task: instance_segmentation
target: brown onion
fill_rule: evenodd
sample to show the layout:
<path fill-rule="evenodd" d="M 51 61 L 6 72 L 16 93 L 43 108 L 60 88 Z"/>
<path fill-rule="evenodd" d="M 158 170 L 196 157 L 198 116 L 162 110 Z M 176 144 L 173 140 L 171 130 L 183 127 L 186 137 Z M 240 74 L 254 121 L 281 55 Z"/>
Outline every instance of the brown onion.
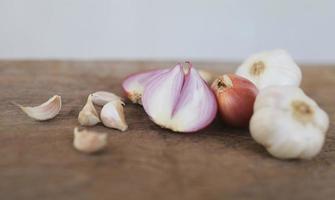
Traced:
<path fill-rule="evenodd" d="M 253 107 L 256 96 L 258 91 L 255 85 L 250 81 L 244 78 L 237 75 L 230 74 L 228 75 L 223 75 L 214 80 L 211 87 L 216 97 L 218 105 L 219 111 L 224 122 L 231 126 L 240 127 L 247 127 L 250 119 L 253 113 Z"/>

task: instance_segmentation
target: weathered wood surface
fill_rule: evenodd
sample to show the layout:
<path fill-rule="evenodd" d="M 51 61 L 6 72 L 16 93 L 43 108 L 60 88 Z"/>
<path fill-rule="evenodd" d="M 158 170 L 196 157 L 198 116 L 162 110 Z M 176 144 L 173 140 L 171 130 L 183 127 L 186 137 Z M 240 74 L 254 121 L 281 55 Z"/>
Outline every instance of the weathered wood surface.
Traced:
<path fill-rule="evenodd" d="M 0 199 L 67 199 L 72 200 L 99 199 L 207 199 L 211 200 L 232 199 L 335 199 L 335 132 L 334 128 L 335 108 L 335 67 L 303 67 L 303 89 L 323 107 L 330 115 L 331 123 L 326 142 L 321 154 L 311 161 L 284 161 L 273 158 L 260 146 L 252 140 L 247 130 L 238 130 L 225 127 L 217 120 L 208 128 L 198 133 L 188 134 L 176 134 L 158 127 L 150 121 L 140 106 L 129 104 L 125 107 L 129 130 L 122 133 L 99 125 L 93 129 L 109 132 L 108 150 L 96 156 L 83 155 L 72 148 L 73 128 L 78 125 L 77 116 L 89 93 L 99 90 L 112 91 L 122 95 L 120 85 L 123 77 L 131 73 L 151 68 L 172 66 L 175 62 L 81 62 L 59 61 L 0 61 Z M 55 119 L 45 122 L 38 122 L 29 118 L 9 102 L 14 101 L 26 105 L 37 105 L 55 94 L 62 95 L 63 107 L 60 113 Z M 233 65 L 218 63 L 193 63 L 200 68 L 208 68 L 220 73 L 233 72 Z"/>

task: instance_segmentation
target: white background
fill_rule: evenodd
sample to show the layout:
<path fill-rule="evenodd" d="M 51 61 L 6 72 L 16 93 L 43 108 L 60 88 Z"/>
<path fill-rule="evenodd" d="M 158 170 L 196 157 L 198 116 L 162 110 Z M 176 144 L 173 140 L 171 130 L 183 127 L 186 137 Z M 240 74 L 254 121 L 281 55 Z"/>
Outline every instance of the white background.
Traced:
<path fill-rule="evenodd" d="M 187 1 L 175 0 L 158 1 L 140 0 L 17 0 L 0 0 L 0 58 L 59 59 L 183 59 L 206 60 L 240 61 L 250 54 L 258 51 L 276 48 L 286 48 L 298 62 L 335 63 L 335 1 L 331 0 L 198 0 Z"/>

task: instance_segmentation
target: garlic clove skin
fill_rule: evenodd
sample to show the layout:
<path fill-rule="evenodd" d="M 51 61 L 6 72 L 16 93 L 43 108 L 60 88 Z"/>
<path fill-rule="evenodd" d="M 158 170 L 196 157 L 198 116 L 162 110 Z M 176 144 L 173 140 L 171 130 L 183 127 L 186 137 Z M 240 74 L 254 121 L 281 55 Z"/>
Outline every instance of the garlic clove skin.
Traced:
<path fill-rule="evenodd" d="M 214 74 L 213 73 L 206 70 L 204 70 L 200 69 L 199 71 L 198 69 L 198 72 L 202 79 L 209 85 L 211 85 L 215 79 L 216 78 Z"/>
<path fill-rule="evenodd" d="M 211 123 L 215 117 L 217 110 L 217 104 L 214 95 L 207 85 L 202 79 L 198 73 L 198 72 L 190 66 L 185 75 L 184 68 L 179 64 L 156 77 L 146 85 L 142 98 L 143 106 L 146 112 L 155 123 L 162 127 L 170 129 L 176 132 L 195 132 L 205 127 Z"/>
<path fill-rule="evenodd" d="M 92 102 L 96 105 L 103 106 L 107 103 L 116 100 L 123 101 L 123 99 L 122 98 L 118 96 L 113 93 L 104 91 L 99 91 L 97 92 L 96 92 L 91 95 L 92 97 Z"/>
<path fill-rule="evenodd" d="M 245 60 L 243 64 L 238 67 L 236 74 L 248 79 L 254 83 L 257 87 L 260 90 L 266 87 L 276 85 L 284 85 L 299 86 L 302 78 L 302 74 L 300 69 L 289 54 L 284 50 L 279 49 L 275 50 L 262 52 L 252 55 L 247 59 Z"/>
<path fill-rule="evenodd" d="M 222 120 L 227 124 L 231 126 L 238 127 L 248 127 L 250 119 L 253 113 L 253 107 L 256 96 L 258 91 L 255 85 L 250 81 L 244 78 L 237 75 L 230 74 L 228 75 L 223 75 L 217 78 L 213 83 L 211 87 L 216 97 L 218 104 L 218 106 Z"/>
<path fill-rule="evenodd" d="M 107 134 L 105 133 L 101 133 L 90 131 L 85 130 L 79 131 L 78 127 L 75 127 L 74 132 L 74 137 L 73 144 L 74 148 L 81 152 L 90 154 L 102 151 L 107 145 Z"/>
<path fill-rule="evenodd" d="M 87 101 L 85 105 L 79 113 L 78 118 L 79 123 L 84 126 L 93 126 L 100 122 L 99 116 L 92 102 L 92 95 L 89 95 L 87 99 Z"/>
<path fill-rule="evenodd" d="M 102 122 L 106 127 L 118 129 L 122 131 L 123 131 L 127 130 L 128 126 L 125 120 L 123 105 L 122 101 L 112 101 L 104 105 L 101 111 L 100 115 Z"/>
<path fill-rule="evenodd" d="M 124 90 L 127 97 L 132 103 L 138 104 L 142 104 L 141 100 L 144 89 L 146 84 L 156 77 L 158 75 L 167 71 L 166 69 L 161 69 L 157 70 L 154 70 L 141 73 L 135 74 L 129 76 L 123 81 L 122 86 L 123 90 Z"/>
<path fill-rule="evenodd" d="M 252 136 L 258 143 L 263 145 L 272 156 L 283 159 L 291 159 L 295 158 L 306 159 L 310 159 L 317 155 L 320 152 L 325 140 L 326 132 L 329 126 L 329 118 L 325 111 L 320 108 L 315 101 L 305 95 L 301 89 L 293 86 L 273 86 L 265 89 L 260 92 L 256 99 L 254 107 L 254 113 L 250 122 L 250 131 Z"/>
<path fill-rule="evenodd" d="M 55 95 L 54 96 L 49 99 L 49 100 L 38 106 L 33 107 L 25 106 L 19 105 L 21 104 L 13 103 L 16 105 L 25 113 L 30 117 L 34 119 L 39 121 L 43 121 L 48 120 L 53 118 L 60 112 L 62 104 L 61 100 L 61 96 Z"/>

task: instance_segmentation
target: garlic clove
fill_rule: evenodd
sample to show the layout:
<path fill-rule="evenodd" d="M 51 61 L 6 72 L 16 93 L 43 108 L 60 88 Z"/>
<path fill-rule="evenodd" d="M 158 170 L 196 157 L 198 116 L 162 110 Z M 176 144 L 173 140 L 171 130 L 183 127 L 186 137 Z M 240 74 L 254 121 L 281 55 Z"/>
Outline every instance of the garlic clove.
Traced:
<path fill-rule="evenodd" d="M 89 95 L 87 99 L 87 101 L 85 105 L 79 113 L 78 118 L 79 123 L 84 126 L 91 126 L 95 125 L 100 122 L 100 120 L 97 112 L 92 102 L 92 95 Z"/>
<path fill-rule="evenodd" d="M 36 120 L 42 121 L 51 119 L 53 118 L 60 112 L 62 103 L 61 102 L 61 96 L 55 95 L 54 96 L 49 99 L 49 100 L 38 106 L 33 107 L 29 107 L 23 106 L 19 104 L 15 103 L 14 104 L 21 108 L 21 110 L 27 114 L 30 117 Z"/>
<path fill-rule="evenodd" d="M 117 100 L 122 101 L 124 100 L 122 98 L 118 96 L 113 93 L 104 91 L 99 91 L 92 94 L 92 102 L 97 105 L 102 106 L 111 101 Z"/>
<path fill-rule="evenodd" d="M 100 116 L 103 124 L 107 127 L 118 129 L 122 131 L 123 131 L 127 130 L 128 126 L 125 120 L 125 118 L 123 106 L 121 101 L 112 101 L 104 105 L 101 111 Z"/>
<path fill-rule="evenodd" d="M 216 96 L 220 113 L 223 120 L 225 122 L 229 125 L 237 127 L 248 127 L 250 119 L 253 113 L 253 107 L 256 96 L 258 91 L 255 85 L 250 81 L 242 77 L 235 75 L 229 74 L 231 75 L 223 75 L 217 78 L 213 83 L 211 88 Z"/>
<path fill-rule="evenodd" d="M 317 155 L 320 152 L 324 142 L 326 132 L 329 126 L 329 116 L 318 106 L 314 100 L 305 95 L 301 89 L 293 86 L 273 86 L 262 90 L 256 98 L 253 115 L 250 122 L 250 130 L 252 137 L 266 148 L 269 153 L 278 158 L 285 159 L 299 158 L 304 159 L 310 159 Z"/>
<path fill-rule="evenodd" d="M 216 78 L 214 74 L 213 73 L 206 70 L 204 70 L 200 69 L 199 71 L 198 69 L 198 72 L 201 77 L 207 84 L 211 85 L 215 79 Z"/>
<path fill-rule="evenodd" d="M 135 74 L 129 76 L 123 81 L 122 85 L 124 92 L 125 90 L 126 95 L 131 102 L 139 104 L 142 104 L 141 99 L 144 89 L 145 85 L 158 75 L 167 71 L 166 69 L 160 69 L 158 70 L 154 70 L 141 73 Z"/>
<path fill-rule="evenodd" d="M 279 49 L 275 50 L 262 52 L 252 55 L 247 59 L 245 60 L 243 64 L 238 67 L 236 74 L 246 78 L 251 81 L 256 85 L 258 89 L 262 89 L 269 86 L 278 85 L 284 85 L 299 86 L 302 78 L 302 74 L 300 69 L 289 54 L 284 50 Z"/>
<path fill-rule="evenodd" d="M 216 114 L 217 106 L 214 95 L 207 85 L 202 79 L 196 70 L 192 68 L 190 62 L 190 66 L 185 75 L 184 69 L 180 64 L 156 77 L 146 85 L 142 98 L 143 106 L 146 112 L 154 122 L 162 127 L 170 129 L 177 132 L 195 132 L 205 127 L 212 122 Z"/>
<path fill-rule="evenodd" d="M 90 131 L 85 130 L 79 131 L 78 127 L 75 127 L 74 132 L 74 137 L 73 144 L 74 148 L 81 152 L 86 153 L 93 153 L 101 151 L 107 146 L 107 134 L 105 133 L 101 133 Z"/>

